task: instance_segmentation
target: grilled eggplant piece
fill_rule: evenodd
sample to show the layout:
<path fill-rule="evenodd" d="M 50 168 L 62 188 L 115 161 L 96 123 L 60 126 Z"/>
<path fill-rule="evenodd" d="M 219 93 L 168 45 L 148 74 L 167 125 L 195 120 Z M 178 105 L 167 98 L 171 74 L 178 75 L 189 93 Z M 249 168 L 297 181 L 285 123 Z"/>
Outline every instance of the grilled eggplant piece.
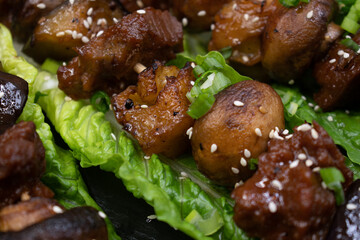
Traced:
<path fill-rule="evenodd" d="M 122 5 L 127 11 L 132 12 L 141 9 L 145 7 L 152 7 L 156 9 L 166 10 L 170 8 L 170 1 L 168 0 L 124 0 L 119 0 Z"/>
<path fill-rule="evenodd" d="M 41 141 L 36 131 L 35 123 L 29 122 L 21 122 L 8 129 L 5 133 L 0 136 L 0 190 L 0 208 L 7 205 L 14 203 L 20 200 L 22 194 L 27 193 L 31 196 L 37 196 L 52 197 L 53 195 L 52 191 L 40 183 L 40 178 L 45 170 L 45 151 Z"/>
<path fill-rule="evenodd" d="M 0 70 L 0 93 L 1 97 L 0 98 L 0 134 L 4 133 L 4 131 L 15 124 L 17 119 L 21 114 L 27 100 L 28 94 L 28 83 L 24 80 L 16 76 L 2 72 Z"/>
<path fill-rule="evenodd" d="M 302 73 L 311 63 L 322 43 L 326 34 L 328 24 L 332 17 L 333 12 L 335 8 L 335 1 L 331 0 L 314 0 L 307 3 L 300 3 L 297 7 L 289 8 L 281 5 L 278 1 L 273 1 L 277 6 L 273 14 L 268 18 L 268 22 L 263 36 L 262 63 L 265 69 L 267 69 L 271 77 L 279 81 L 285 82 L 300 77 Z"/>
<path fill-rule="evenodd" d="M 294 134 L 290 138 L 280 133 L 278 137 L 270 141 L 268 145 L 268 152 L 261 154 L 259 158 L 258 171 L 244 185 L 237 187 L 233 192 L 231 197 L 235 199 L 234 218 L 236 224 L 247 232 L 249 236 L 254 236 L 264 239 L 324 239 L 329 229 L 330 221 L 336 211 L 335 198 L 332 192 L 322 187 L 322 180 L 318 172 L 319 168 L 336 167 L 341 171 L 345 179 L 343 186 L 347 188 L 352 181 L 352 172 L 345 166 L 345 159 L 330 137 L 321 126 L 314 122 L 312 127 L 307 123 L 294 129 Z"/>
<path fill-rule="evenodd" d="M 124 82 L 125 86 L 136 81 L 136 74 L 133 69 L 138 62 L 148 66 L 152 64 L 154 58 L 165 61 L 175 57 L 175 53 L 182 50 L 182 40 L 183 34 L 181 24 L 169 12 L 146 8 L 144 13 L 135 12 L 123 18 L 122 21 L 114 25 L 108 29 L 100 36 L 91 40 L 91 41 L 82 47 L 77 49 L 78 57 L 74 58 L 67 66 L 61 66 L 58 71 L 59 87 L 69 96 L 74 99 L 89 98 L 97 90 L 102 90 L 106 91 L 110 94 L 124 89 Z"/>
<path fill-rule="evenodd" d="M 216 100 L 210 111 L 195 122 L 191 142 L 193 155 L 199 170 L 210 179 L 221 185 L 232 186 L 239 181 L 247 179 L 255 172 L 249 168 L 249 163 L 250 158 L 257 158 L 258 155 L 265 151 L 270 131 L 276 127 L 281 129 L 284 128 L 284 124 L 283 105 L 279 96 L 271 87 L 266 84 L 251 80 L 238 83 L 233 85 L 216 95 Z"/>
<path fill-rule="evenodd" d="M 64 2 L 62 5 L 40 20 L 30 40 L 24 48 L 24 52 L 31 56 L 37 61 L 42 62 L 45 58 L 49 57 L 60 60 L 67 60 L 77 55 L 74 48 L 82 46 L 90 40 L 100 34 L 109 27 L 114 24 L 114 18 L 120 20 L 123 15 L 119 5 L 114 0 L 99 0 L 95 1 L 89 0 L 77 0 L 72 4 L 68 1 Z"/>
<path fill-rule="evenodd" d="M 221 10 L 215 17 L 215 27 L 212 33 L 212 39 L 209 45 L 209 50 L 218 50 L 230 46 L 234 49 L 230 60 L 241 63 L 248 66 L 252 66 L 261 61 L 261 39 L 268 17 L 275 9 L 275 5 L 271 4 L 272 0 L 268 0 L 265 2 L 250 0 L 234 0 L 224 6 Z"/>
<path fill-rule="evenodd" d="M 360 102 L 360 97 L 359 93 L 360 89 L 360 56 L 352 50 L 337 41 L 329 51 L 326 57 L 316 64 L 314 70 L 314 75 L 317 82 L 321 87 L 320 91 L 314 95 L 314 98 L 321 108 L 325 110 L 331 110 L 340 107 L 345 107 L 349 108 L 358 107 L 356 103 Z M 360 44 L 360 33 L 351 38 L 358 44 Z"/>
<path fill-rule="evenodd" d="M 186 18 L 186 22 L 190 28 L 197 30 L 205 30 L 210 29 L 210 24 L 214 21 L 214 17 L 219 10 L 223 7 L 223 5 L 231 1 L 232 0 L 173 0 L 173 10 L 175 15 L 180 19 Z"/>
<path fill-rule="evenodd" d="M 185 94 L 192 88 L 191 81 L 196 80 L 192 72 L 192 68 L 189 64 L 181 70 L 174 66 L 163 66 L 160 62 L 156 62 L 153 66 L 142 72 L 139 76 L 138 86 L 131 86 L 118 95 L 113 97 L 112 102 L 116 117 L 119 123 L 123 125 L 125 130 L 131 133 L 138 141 L 144 152 L 149 156 L 153 153 L 162 154 L 168 157 L 175 157 L 183 153 L 190 147 L 190 143 L 186 135 L 186 131 L 192 126 L 194 121 L 186 112 L 190 104 Z"/>
<path fill-rule="evenodd" d="M 96 209 L 89 207 L 76 207 L 78 208 L 73 208 L 61 214 L 59 214 L 26 228 L 21 231 L 17 232 L 0 233 L 0 239 L 5 240 L 78 240 L 101 239 L 108 239 L 108 235 L 106 225 L 104 220 Z"/>
<path fill-rule="evenodd" d="M 19 231 L 27 227 L 44 220 L 60 212 L 64 212 L 64 208 L 54 200 L 46 198 L 32 198 L 27 201 L 20 202 L 14 205 L 9 205 L 1 209 L 0 214 L 0 232 Z"/>

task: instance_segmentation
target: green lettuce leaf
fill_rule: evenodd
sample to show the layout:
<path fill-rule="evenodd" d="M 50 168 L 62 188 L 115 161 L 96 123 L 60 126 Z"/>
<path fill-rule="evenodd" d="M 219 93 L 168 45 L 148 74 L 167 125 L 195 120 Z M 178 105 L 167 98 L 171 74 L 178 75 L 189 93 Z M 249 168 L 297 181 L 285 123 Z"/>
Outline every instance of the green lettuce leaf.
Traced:
<path fill-rule="evenodd" d="M 25 107 L 18 121 L 31 121 L 35 123 L 37 131 L 43 143 L 45 150 L 45 156 L 47 165 L 45 174 L 42 178 L 43 183 L 52 189 L 55 194 L 55 198 L 66 208 L 88 205 L 100 210 L 100 208 L 87 192 L 87 188 L 82 179 L 75 160 L 70 152 L 66 151 L 55 145 L 52 133 L 48 124 L 44 120 L 44 116 L 39 105 L 34 103 L 35 93 L 33 86 L 36 77 L 38 73 L 37 69 L 28 63 L 22 58 L 18 56 L 12 44 L 12 38 L 10 33 L 5 27 L 0 24 L 0 62 L 4 71 L 18 76 L 27 81 L 29 85 L 29 96 Z M 109 239 L 114 240 L 120 239 L 117 235 L 108 218 L 106 219 L 109 235 Z"/>

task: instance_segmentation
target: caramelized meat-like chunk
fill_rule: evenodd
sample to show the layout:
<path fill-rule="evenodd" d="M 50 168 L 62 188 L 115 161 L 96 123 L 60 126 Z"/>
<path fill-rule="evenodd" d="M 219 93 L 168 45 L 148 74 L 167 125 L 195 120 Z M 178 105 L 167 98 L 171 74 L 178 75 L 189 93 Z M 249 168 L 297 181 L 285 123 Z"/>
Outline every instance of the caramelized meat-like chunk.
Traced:
<path fill-rule="evenodd" d="M 294 133 L 292 137 L 281 134 L 269 142 L 268 151 L 260 155 L 259 160 L 258 170 L 254 176 L 233 191 L 232 196 L 236 202 L 234 219 L 237 225 L 247 232 L 249 236 L 255 236 L 265 239 L 324 239 L 328 231 L 329 225 L 336 209 L 335 200 L 332 192 L 322 187 L 319 168 L 336 167 L 341 171 L 345 179 L 344 188 L 348 187 L 352 181 L 352 173 L 345 165 L 343 156 L 327 133 L 321 126 L 314 122 L 312 128 L 308 123 L 293 129 Z"/>
<path fill-rule="evenodd" d="M 0 208 L 9 204 L 11 204 L 19 200 L 24 192 L 28 192 L 33 195 L 37 195 L 52 196 L 51 190 L 48 189 L 40 183 L 40 178 L 45 170 L 45 151 L 41 141 L 37 133 L 34 123 L 30 122 L 20 122 L 9 129 L 2 135 L 0 137 L 0 190 Z"/>
<path fill-rule="evenodd" d="M 360 89 L 360 56 L 352 50 L 337 41 L 329 51 L 326 57 L 316 64 L 314 70 L 314 75 L 318 83 L 321 87 L 320 91 L 314 95 L 314 98 L 321 108 L 325 110 L 330 110 L 339 107 L 353 107 L 355 102 L 356 103 L 360 101 L 360 97 L 359 93 Z M 360 33 L 352 38 L 357 44 L 360 44 Z M 338 54 L 343 52 L 343 54 Z"/>
<path fill-rule="evenodd" d="M 250 66 L 260 62 L 261 58 L 261 37 L 267 22 L 268 15 L 273 12 L 275 5 L 271 4 L 272 0 L 267 0 L 266 2 L 253 0 L 234 0 L 224 6 L 220 12 L 215 17 L 215 27 L 212 33 L 212 39 L 209 45 L 209 50 L 218 50 L 230 46 L 234 49 L 230 60 L 238 62 Z"/>
<path fill-rule="evenodd" d="M 66 66 L 61 66 L 58 71 L 59 86 L 66 94 L 75 99 L 88 98 L 97 90 L 103 90 L 109 92 L 109 86 L 118 87 L 123 89 L 124 79 L 131 83 L 131 80 L 136 80 L 136 75 L 132 68 L 138 63 L 145 65 L 150 65 L 153 61 L 155 57 L 159 60 L 168 60 L 175 57 L 175 52 L 182 51 L 182 26 L 169 12 L 146 8 L 144 14 L 135 12 L 123 18 L 122 21 L 105 30 L 102 35 L 93 39 L 88 43 L 82 47 L 77 49 L 79 56 L 75 58 Z"/>
<path fill-rule="evenodd" d="M 180 19 L 187 18 L 186 22 L 190 28 L 198 30 L 203 30 L 210 29 L 210 24 L 214 21 L 214 17 L 219 10 L 223 7 L 223 5 L 231 1 L 232 0 L 173 0 L 173 10 L 175 15 Z"/>
<path fill-rule="evenodd" d="M 296 7 L 288 8 L 281 5 L 277 0 L 273 3 L 277 5 L 275 11 L 270 16 L 263 35 L 262 62 L 263 66 L 267 69 L 271 77 L 277 80 L 287 82 L 292 79 L 298 78 L 302 73 L 311 63 L 323 41 L 327 30 L 327 26 L 332 16 L 336 3 L 332 0 L 313 0 L 308 3 L 301 3 Z"/>
<path fill-rule="evenodd" d="M 44 220 L 54 215 L 59 211 L 64 211 L 63 207 L 54 200 L 46 198 L 32 198 L 28 201 L 20 202 L 14 205 L 9 205 L 0 210 L 0 232 L 19 231 L 27 227 Z"/>
<path fill-rule="evenodd" d="M 210 111 L 195 122 L 191 142 L 193 155 L 199 170 L 209 178 L 217 183 L 223 185 L 232 186 L 239 181 L 247 179 L 255 172 L 249 168 L 248 161 L 252 158 L 257 158 L 258 155 L 265 151 L 269 137 L 270 131 L 276 127 L 281 129 L 284 128 L 284 122 L 283 105 L 279 96 L 269 85 L 252 80 L 248 80 L 233 85 L 216 95 L 216 100 Z"/>
<path fill-rule="evenodd" d="M 123 15 L 119 5 L 114 0 L 99 0 L 95 1 L 89 0 L 77 0 L 72 4 L 68 1 L 64 2 L 62 5 L 40 20 L 36 27 L 31 39 L 25 47 L 23 51 L 40 62 L 49 57 L 60 60 L 67 60 L 76 56 L 75 47 L 81 47 L 91 39 L 95 37 L 110 26 L 114 24 L 114 19 L 121 19 Z"/>
<path fill-rule="evenodd" d="M 3 240 L 77 240 L 102 239 L 108 239 L 108 235 L 106 225 L 104 219 L 102 219 L 99 213 L 96 209 L 89 207 L 76 207 L 78 208 L 73 208 L 63 213 L 55 215 L 45 220 L 30 226 L 20 231 L 16 232 L 0 233 L 0 238 Z"/>
<path fill-rule="evenodd" d="M 160 154 L 170 157 L 176 157 L 185 151 L 189 146 L 189 141 L 186 132 L 193 124 L 193 120 L 186 112 L 190 103 L 186 97 L 186 93 L 189 92 L 192 86 L 190 82 L 195 80 L 192 67 L 188 64 L 181 70 L 174 66 L 164 66 L 157 61 L 153 66 L 142 72 L 139 76 L 138 86 L 131 86 L 117 96 L 113 97 L 112 102 L 116 117 L 119 123 L 123 125 L 125 130 L 131 133 L 138 141 L 144 152 L 149 156 L 153 153 Z"/>
<path fill-rule="evenodd" d="M 136 0 L 138 1 L 130 0 L 119 0 L 122 5 L 127 11 L 132 12 L 141 9 L 145 7 L 152 7 L 156 9 L 166 10 L 169 9 L 170 1 L 168 0 Z"/>

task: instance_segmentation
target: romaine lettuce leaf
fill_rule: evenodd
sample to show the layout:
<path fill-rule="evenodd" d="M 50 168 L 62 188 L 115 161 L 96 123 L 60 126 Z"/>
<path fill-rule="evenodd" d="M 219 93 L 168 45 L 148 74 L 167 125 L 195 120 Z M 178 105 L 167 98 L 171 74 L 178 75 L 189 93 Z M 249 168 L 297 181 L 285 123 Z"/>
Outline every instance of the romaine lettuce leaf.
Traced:
<path fill-rule="evenodd" d="M 55 145 L 52 133 L 48 124 L 44 120 L 44 116 L 39 105 L 33 102 L 35 97 L 35 92 L 33 87 L 35 79 L 38 73 L 37 69 L 28 63 L 22 58 L 18 56 L 12 44 L 12 38 L 10 32 L 4 26 L 0 24 L 0 59 L 1 65 L 4 71 L 18 76 L 27 81 L 29 85 L 29 96 L 25 107 L 18 121 L 34 121 L 37 131 L 42 141 L 45 148 L 46 167 L 46 171 L 42 179 L 43 183 L 49 187 L 54 191 L 56 199 L 66 208 L 88 205 L 100 210 L 100 208 L 87 192 L 86 186 L 82 179 L 75 160 L 70 152 L 66 151 Z M 115 232 L 108 218 L 106 219 L 109 235 L 109 239 L 115 240 L 120 239 Z"/>

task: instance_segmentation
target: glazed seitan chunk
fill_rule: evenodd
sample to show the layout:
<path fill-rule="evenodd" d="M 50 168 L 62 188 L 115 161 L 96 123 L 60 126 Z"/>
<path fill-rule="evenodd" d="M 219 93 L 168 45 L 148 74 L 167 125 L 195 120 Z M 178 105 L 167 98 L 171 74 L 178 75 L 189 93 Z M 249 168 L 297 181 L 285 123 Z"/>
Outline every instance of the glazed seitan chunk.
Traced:
<path fill-rule="evenodd" d="M 167 11 L 162 11 L 151 8 L 147 8 L 141 13 L 136 12 L 125 17 L 118 23 L 109 28 L 100 36 L 93 39 L 82 47 L 76 49 L 78 56 L 71 60 L 69 64 L 65 66 L 61 66 L 58 71 L 59 87 L 69 96 L 74 99 L 89 98 L 97 90 L 102 90 L 106 91 L 110 94 L 123 90 L 125 86 L 136 81 L 136 74 L 133 69 L 137 63 L 141 63 L 146 66 L 151 65 L 154 59 L 163 60 L 165 61 L 175 57 L 176 52 L 182 51 L 182 40 L 183 34 L 181 24 Z"/>
<path fill-rule="evenodd" d="M 192 88 L 191 81 L 195 80 L 192 72 L 193 68 L 189 64 L 181 70 L 174 66 L 164 66 L 158 61 L 149 68 L 142 72 L 139 76 L 138 86 L 131 86 L 118 95 L 113 97 L 112 104 L 118 122 L 123 125 L 125 130 L 132 134 L 138 141 L 145 154 L 149 155 L 154 154 L 162 154 L 168 157 L 175 157 L 183 153 L 189 148 L 190 144 L 186 131 L 192 126 L 194 121 L 186 112 L 190 104 L 185 94 Z"/>
<path fill-rule="evenodd" d="M 166 10 L 169 9 L 170 5 L 170 0 L 119 0 L 122 5 L 127 11 L 132 12 L 141 9 L 145 7 L 152 7 L 156 9 Z"/>

